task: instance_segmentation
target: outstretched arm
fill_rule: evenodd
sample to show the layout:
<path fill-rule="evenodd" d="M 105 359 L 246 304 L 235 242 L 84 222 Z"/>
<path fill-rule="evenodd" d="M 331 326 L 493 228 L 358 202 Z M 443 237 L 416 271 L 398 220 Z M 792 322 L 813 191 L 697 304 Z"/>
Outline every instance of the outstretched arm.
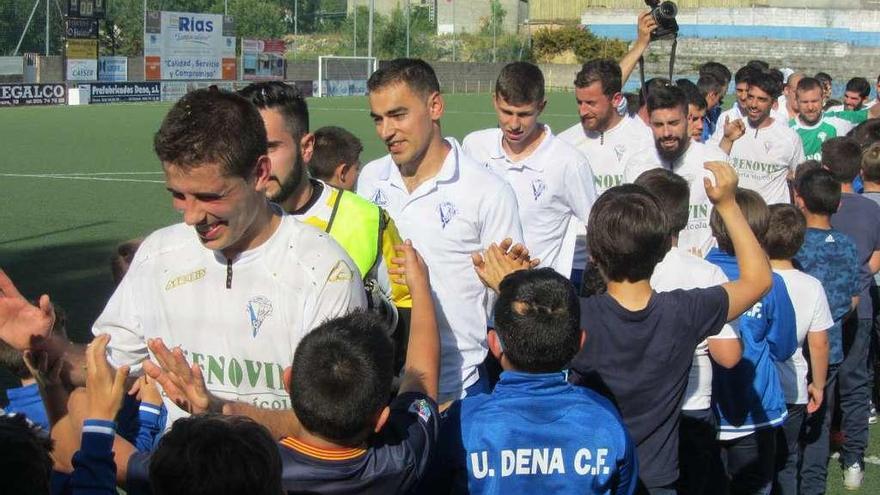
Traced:
<path fill-rule="evenodd" d="M 636 41 L 628 52 L 624 56 L 619 63 L 622 74 L 621 83 L 625 84 L 649 45 L 651 33 L 658 27 L 651 13 L 647 11 L 640 14 L 638 18 L 638 32 Z"/>

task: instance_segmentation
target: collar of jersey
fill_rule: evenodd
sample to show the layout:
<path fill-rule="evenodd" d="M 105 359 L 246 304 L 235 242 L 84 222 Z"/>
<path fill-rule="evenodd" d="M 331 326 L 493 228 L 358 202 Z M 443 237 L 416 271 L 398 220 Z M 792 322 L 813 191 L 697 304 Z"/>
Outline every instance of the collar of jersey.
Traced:
<path fill-rule="evenodd" d="M 241 253 L 232 260 L 233 265 L 242 265 L 250 262 L 254 260 L 259 259 L 272 243 L 276 236 L 280 235 L 279 233 L 282 229 L 282 225 L 285 221 L 285 217 L 289 216 L 280 206 L 274 203 L 269 203 L 274 213 L 281 216 L 279 224 L 269 238 L 261 244 L 254 248 Z M 212 251 L 214 257 L 217 262 L 226 265 L 229 260 L 221 251 Z"/>
<path fill-rule="evenodd" d="M 450 144 L 451 148 L 437 174 L 432 178 L 427 180 L 410 194 L 404 183 L 399 169 L 389 155 L 387 165 L 380 179 L 406 192 L 411 196 L 421 195 L 422 192 L 433 190 L 438 183 L 447 182 L 453 182 L 458 176 L 459 163 L 461 151 L 460 146 L 456 139 L 451 137 L 445 137 L 445 141 Z"/>
<path fill-rule="evenodd" d="M 796 128 L 807 130 L 812 130 L 817 128 L 826 123 L 826 112 L 823 111 L 819 119 L 815 124 L 811 125 L 805 124 L 798 116 L 794 117 L 795 124 Z"/>
<path fill-rule="evenodd" d="M 555 138 L 550 127 L 543 123 L 545 134 L 539 146 L 526 157 L 519 161 L 515 162 L 509 159 L 503 147 L 503 142 L 504 136 L 503 131 L 499 128 L 499 136 L 495 143 L 495 150 L 490 158 L 500 160 L 505 160 L 510 167 L 519 169 L 528 168 L 542 173 L 545 169 L 537 158 L 548 149 L 552 142 Z"/>
<path fill-rule="evenodd" d="M 321 460 L 330 461 L 342 461 L 354 459 L 365 454 L 367 450 L 358 448 L 341 448 L 329 449 L 316 447 L 305 443 L 292 437 L 285 437 L 280 440 L 281 445 L 287 448 L 309 457 Z"/>
<path fill-rule="evenodd" d="M 615 126 L 608 129 L 604 131 L 586 131 L 585 134 L 591 139 L 598 139 L 604 135 L 605 136 L 613 135 L 616 132 L 624 128 L 633 119 L 639 117 L 631 117 L 624 115 L 619 122 Z"/>
<path fill-rule="evenodd" d="M 561 388 L 566 388 L 570 386 L 567 381 L 566 373 L 561 371 L 549 373 L 529 373 L 509 370 L 502 372 L 494 390 L 492 395 L 503 394 L 509 392 L 520 393 L 527 391 L 531 393 L 543 393 L 552 394 L 557 392 Z"/>

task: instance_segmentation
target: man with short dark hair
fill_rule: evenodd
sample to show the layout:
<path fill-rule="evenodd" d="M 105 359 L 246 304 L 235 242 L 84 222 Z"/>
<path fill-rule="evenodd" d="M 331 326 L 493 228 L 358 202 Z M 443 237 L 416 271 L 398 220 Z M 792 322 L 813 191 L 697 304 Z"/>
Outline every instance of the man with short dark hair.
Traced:
<path fill-rule="evenodd" d="M 363 150 L 363 146 L 360 140 L 346 129 L 335 126 L 326 126 L 314 131 L 314 149 L 308 166 L 312 176 L 324 182 L 337 188 L 354 192 L 361 165 L 360 160 L 360 154 Z"/>
<path fill-rule="evenodd" d="M 370 112 L 377 133 L 390 153 L 366 165 L 358 178 L 358 193 L 388 211 L 404 237 L 410 239 L 423 256 L 432 274 L 432 292 L 437 309 L 442 349 L 440 392 L 441 403 L 488 390 L 488 378 L 482 365 L 486 352 L 486 333 L 490 295 L 472 270 L 470 255 L 506 238 L 522 243 L 522 234 L 515 195 L 507 183 L 465 154 L 455 139 L 442 137 L 440 122 L 445 106 L 436 75 L 430 65 L 419 59 L 397 59 L 389 62 L 373 74 L 368 81 Z"/>
<path fill-rule="evenodd" d="M 717 122 L 717 118 L 721 112 L 721 107 L 727 87 L 726 82 L 729 80 L 721 80 L 715 74 L 709 73 L 701 74 L 696 84 L 701 95 L 705 98 L 707 106 L 707 114 L 715 115 L 715 120 L 708 118 L 704 123 L 704 131 L 702 134 L 702 140 L 705 141 L 714 133 Z"/>
<path fill-rule="evenodd" d="M 632 182 L 643 172 L 656 168 L 666 168 L 687 179 L 690 188 L 689 217 L 687 228 L 680 232 L 679 247 L 703 258 L 714 243 L 709 225 L 709 216 L 713 207 L 702 186 L 703 178 L 707 176 L 702 164 L 708 161 L 727 161 L 725 154 L 717 147 L 693 141 L 688 134 L 687 113 L 687 100 L 683 91 L 679 88 L 672 86 L 658 89 L 649 94 L 647 105 L 651 121 L 654 143 L 630 156 L 624 166 L 625 182 Z"/>
<path fill-rule="evenodd" d="M 702 95 L 698 86 L 688 79 L 680 79 L 676 81 L 676 86 L 683 90 L 686 96 L 688 104 L 688 132 L 692 140 L 703 142 L 703 137 L 706 123 L 707 107 L 706 98 Z"/>
<path fill-rule="evenodd" d="M 857 111 L 871 106 L 868 102 L 871 90 L 870 84 L 864 77 L 854 77 L 847 82 L 844 92 L 842 104 L 833 106 L 828 108 L 828 112 L 841 111 Z"/>
<path fill-rule="evenodd" d="M 549 127 L 538 121 L 546 103 L 544 95 L 544 78 L 538 66 L 525 62 L 513 62 L 502 68 L 496 83 L 493 101 L 499 127 L 472 132 L 464 138 L 462 145 L 465 152 L 506 180 L 516 194 L 525 243 L 534 257 L 538 258 L 543 266 L 552 268 L 568 278 L 571 274 L 576 238 L 567 235 L 570 224 L 578 221 L 585 226 L 596 193 L 589 163 L 584 155 L 567 142 L 557 138 Z"/>

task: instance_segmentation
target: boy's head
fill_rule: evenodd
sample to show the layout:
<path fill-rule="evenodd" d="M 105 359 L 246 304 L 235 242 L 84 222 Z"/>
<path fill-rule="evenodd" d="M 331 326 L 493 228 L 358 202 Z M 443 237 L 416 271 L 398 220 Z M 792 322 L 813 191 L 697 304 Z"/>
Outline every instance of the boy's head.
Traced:
<path fill-rule="evenodd" d="M 736 201 L 757 240 L 763 246 L 765 241 L 769 222 L 769 209 L 760 195 L 756 192 L 748 189 L 738 188 L 735 195 Z M 720 249 L 731 255 L 735 255 L 734 247 L 723 221 L 717 209 L 713 209 L 710 219 L 710 227 Z"/>
<path fill-rule="evenodd" d="M 594 261 L 605 278 L 614 282 L 634 282 L 649 279 L 655 267 L 670 249 L 671 243 L 669 219 L 657 199 L 640 186 L 630 184 L 611 188 L 601 195 L 592 208 L 588 222 L 587 239 L 589 250 Z"/>
<path fill-rule="evenodd" d="M 669 236 L 676 237 L 686 228 L 689 216 L 689 204 L 690 190 L 686 180 L 673 172 L 663 168 L 658 168 L 644 172 L 635 180 L 634 184 L 642 187 L 655 198 L 666 213 L 669 223 Z"/>
<path fill-rule="evenodd" d="M 152 491 L 155 495 L 173 495 L 185 493 L 192 495 L 252 494 L 257 495 L 280 495 L 283 491 L 281 482 L 282 466 L 277 444 L 266 429 L 249 418 L 238 416 L 225 416 L 209 414 L 178 419 L 161 439 L 150 460 L 149 474 Z"/>
<path fill-rule="evenodd" d="M 19 494 L 50 494 L 50 479 L 53 463 L 50 453 L 52 449 L 52 442 L 47 432 L 29 422 L 23 414 L 0 414 L 0 475 L 3 481 L 2 493 Z"/>
<path fill-rule="evenodd" d="M 866 150 L 862 153 L 861 168 L 861 175 L 864 182 L 880 183 L 880 143 L 873 143 L 865 149 Z"/>
<path fill-rule="evenodd" d="M 803 243 L 806 229 L 806 219 L 798 208 L 789 204 L 775 204 L 769 206 L 770 217 L 769 226 L 764 243 L 765 249 L 771 260 L 789 260 L 794 258 Z"/>
<path fill-rule="evenodd" d="M 360 140 L 346 129 L 334 126 L 329 126 L 318 129 L 314 134 L 314 150 L 308 165 L 311 175 L 341 189 L 352 191 L 355 189 L 360 168 L 360 154 L 363 150 L 363 146 Z"/>
<path fill-rule="evenodd" d="M 869 119 L 861 123 L 851 130 L 847 135 L 848 136 L 854 139 L 864 148 L 873 143 L 880 141 L 880 119 L 875 118 L 873 119 Z"/>
<path fill-rule="evenodd" d="M 349 446 L 359 445 L 374 431 L 378 431 L 387 419 L 387 404 L 393 377 L 393 350 L 391 342 L 385 334 L 386 323 L 379 315 L 367 312 L 355 312 L 345 316 L 329 320 L 307 334 L 298 345 L 294 357 L 289 385 L 293 409 L 303 427 L 310 432 L 337 444 Z"/>
<path fill-rule="evenodd" d="M 725 92 L 726 88 L 723 80 L 718 79 L 718 77 L 712 74 L 701 74 L 696 84 L 700 94 L 704 97 L 709 110 L 720 104 Z"/>
<path fill-rule="evenodd" d="M 707 111 L 712 106 L 707 104 L 707 98 L 702 95 L 700 89 L 694 83 L 687 79 L 680 79 L 676 81 L 676 86 L 680 88 L 685 94 L 687 99 L 688 109 L 687 117 L 688 123 L 688 132 L 691 138 L 697 141 L 702 141 L 703 125 L 703 119 Z"/>
<path fill-rule="evenodd" d="M 514 272 L 506 277 L 499 286 L 500 293 L 495 305 L 495 329 L 490 331 L 489 346 L 495 356 L 504 364 L 508 363 L 514 370 L 531 373 L 548 373 L 561 371 L 578 352 L 583 342 L 580 327 L 580 308 L 578 298 L 570 281 L 550 268 Z"/>
<path fill-rule="evenodd" d="M 840 184 L 845 184 L 850 183 L 858 176 L 861 165 L 861 157 L 862 151 L 857 141 L 852 138 L 846 137 L 836 137 L 828 140 L 823 143 L 821 149 L 822 155 L 821 162 L 823 167 L 829 170 Z"/>
<path fill-rule="evenodd" d="M 841 197 L 841 187 L 831 172 L 823 168 L 814 168 L 804 172 L 795 180 L 795 200 L 798 207 L 812 214 L 830 216 L 837 212 Z"/>
<path fill-rule="evenodd" d="M 536 65 L 526 62 L 513 62 L 506 65 L 501 71 L 496 82 L 493 98 L 493 104 L 504 139 L 512 145 L 519 143 L 527 143 L 541 132 L 538 120 L 545 106 L 546 102 L 544 95 L 544 78 L 542 72 Z"/>

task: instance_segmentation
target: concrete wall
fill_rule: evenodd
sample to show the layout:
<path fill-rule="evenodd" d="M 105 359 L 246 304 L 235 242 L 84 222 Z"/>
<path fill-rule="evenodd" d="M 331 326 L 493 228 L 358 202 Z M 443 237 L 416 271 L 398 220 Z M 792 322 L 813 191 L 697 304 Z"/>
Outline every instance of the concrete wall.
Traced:
<path fill-rule="evenodd" d="M 438 33 L 451 33 L 454 20 L 456 33 L 467 32 L 475 32 L 480 28 L 481 20 L 490 16 L 490 0 L 474 0 L 466 1 L 454 0 L 450 2 L 445 0 L 438 0 L 436 6 L 436 18 Z M 505 32 L 516 32 L 520 23 L 524 22 L 528 17 L 529 7 L 527 2 L 522 0 L 500 0 L 502 7 L 506 12 L 502 26 Z"/>

